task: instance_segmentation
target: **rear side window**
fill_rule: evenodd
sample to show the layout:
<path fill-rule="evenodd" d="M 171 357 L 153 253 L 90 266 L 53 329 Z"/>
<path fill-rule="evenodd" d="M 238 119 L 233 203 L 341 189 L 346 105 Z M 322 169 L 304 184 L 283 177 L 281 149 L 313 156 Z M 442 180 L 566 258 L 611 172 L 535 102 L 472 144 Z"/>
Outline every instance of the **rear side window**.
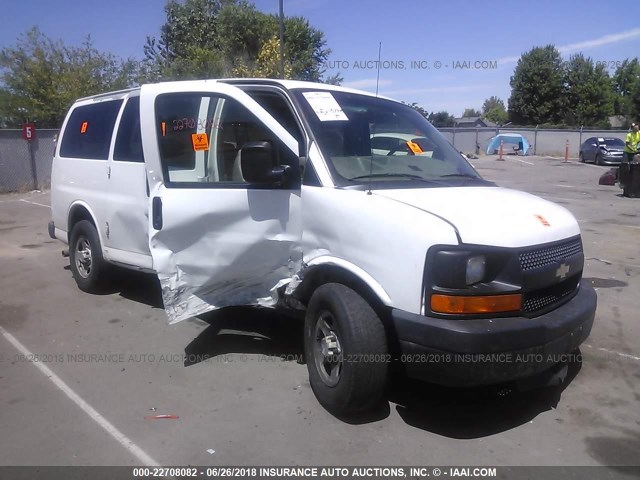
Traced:
<path fill-rule="evenodd" d="M 77 107 L 71 114 L 64 133 L 60 150 L 60 156 L 64 157 L 101 160 L 107 160 L 116 118 L 122 104 L 122 100 L 108 101 Z"/>
<path fill-rule="evenodd" d="M 144 161 L 141 137 L 140 116 L 139 111 L 140 97 L 133 97 L 128 100 L 119 124 L 114 153 L 114 160 L 119 161 L 142 162 Z"/>

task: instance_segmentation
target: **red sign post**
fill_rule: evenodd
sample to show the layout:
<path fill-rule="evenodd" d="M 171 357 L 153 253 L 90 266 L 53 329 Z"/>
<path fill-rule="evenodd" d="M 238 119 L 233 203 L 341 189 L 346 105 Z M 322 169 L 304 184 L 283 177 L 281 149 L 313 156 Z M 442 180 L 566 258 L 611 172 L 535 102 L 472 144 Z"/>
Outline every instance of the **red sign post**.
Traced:
<path fill-rule="evenodd" d="M 35 125 L 34 123 L 24 123 L 22 126 L 22 136 L 24 140 L 29 141 L 33 140 L 35 137 L 36 132 Z"/>
<path fill-rule="evenodd" d="M 37 172 L 35 158 L 32 141 L 35 140 L 36 132 L 35 123 L 24 123 L 22 126 L 22 136 L 25 141 L 27 141 L 29 150 L 31 169 L 33 184 L 33 189 L 37 191 L 38 187 Z"/>

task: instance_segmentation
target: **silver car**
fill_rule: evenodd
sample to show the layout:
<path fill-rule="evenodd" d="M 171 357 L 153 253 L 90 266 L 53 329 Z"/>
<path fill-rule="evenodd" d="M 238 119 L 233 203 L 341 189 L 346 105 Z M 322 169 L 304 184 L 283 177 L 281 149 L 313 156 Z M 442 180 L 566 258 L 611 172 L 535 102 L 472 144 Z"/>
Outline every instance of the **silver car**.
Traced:
<path fill-rule="evenodd" d="M 610 137 L 605 138 L 601 137 L 590 137 L 580 147 L 579 157 L 581 162 L 592 162 L 599 165 L 607 165 L 618 164 L 622 161 L 624 148 L 625 146 L 624 141 L 618 138 Z"/>

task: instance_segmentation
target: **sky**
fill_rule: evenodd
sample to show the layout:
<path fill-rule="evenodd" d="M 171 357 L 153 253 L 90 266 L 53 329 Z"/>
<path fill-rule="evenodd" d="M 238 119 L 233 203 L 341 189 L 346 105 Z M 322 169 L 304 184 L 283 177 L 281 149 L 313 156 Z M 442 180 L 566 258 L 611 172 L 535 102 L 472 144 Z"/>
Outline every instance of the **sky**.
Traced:
<path fill-rule="evenodd" d="M 378 84 L 380 94 L 410 103 L 416 102 L 428 111 L 445 110 L 459 117 L 466 108 L 481 109 L 484 100 L 494 95 L 507 102 L 510 93 L 509 81 L 520 55 L 536 46 L 555 45 L 567 61 L 572 54 L 581 53 L 614 69 L 624 59 L 640 56 L 640 1 L 551 1 L 521 2 L 501 0 L 445 1 L 419 0 L 284 0 L 285 16 L 305 16 L 311 25 L 323 31 L 330 50 L 327 74 L 339 73 L 344 79 L 343 85 L 375 92 L 378 71 L 375 64 L 380 51 L 381 65 Z M 143 47 L 147 36 L 156 36 L 165 19 L 164 0 L 2 0 L 0 23 L 0 48 L 16 45 L 17 37 L 35 25 L 48 36 L 71 45 L 80 43 L 90 34 L 96 49 L 125 58 L 143 59 Z M 278 0 L 253 0 L 258 9 L 267 13 L 278 12 Z"/>

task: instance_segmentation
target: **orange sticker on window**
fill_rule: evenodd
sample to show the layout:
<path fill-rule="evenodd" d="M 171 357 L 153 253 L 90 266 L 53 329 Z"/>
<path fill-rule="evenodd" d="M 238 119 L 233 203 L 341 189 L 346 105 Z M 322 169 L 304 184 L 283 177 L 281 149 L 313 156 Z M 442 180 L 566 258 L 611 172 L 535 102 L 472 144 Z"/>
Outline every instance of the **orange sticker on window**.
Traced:
<path fill-rule="evenodd" d="M 209 149 L 208 137 L 206 133 L 197 133 L 192 135 L 192 143 L 194 151 L 203 151 Z"/>
<path fill-rule="evenodd" d="M 407 141 L 406 143 L 407 145 L 414 154 L 418 154 L 423 153 L 423 151 L 419 145 L 419 144 L 416 143 L 411 141 Z"/>
<path fill-rule="evenodd" d="M 81 134 L 87 133 L 86 132 L 88 128 L 88 122 L 86 121 L 81 123 Z"/>

